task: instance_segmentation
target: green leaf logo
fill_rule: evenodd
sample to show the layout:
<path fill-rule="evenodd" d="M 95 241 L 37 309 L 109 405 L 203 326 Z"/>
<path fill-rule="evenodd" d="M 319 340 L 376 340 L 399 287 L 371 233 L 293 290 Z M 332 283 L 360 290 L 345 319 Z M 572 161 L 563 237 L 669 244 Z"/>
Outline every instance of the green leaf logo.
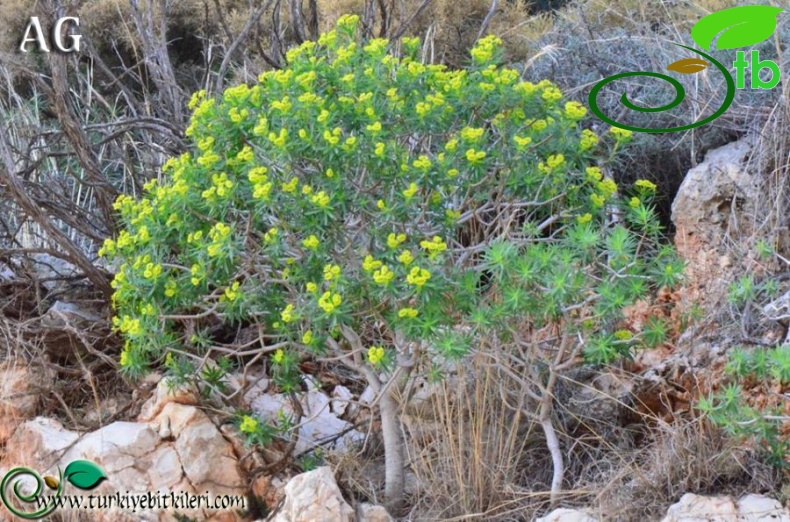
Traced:
<path fill-rule="evenodd" d="M 64 472 L 65 479 L 78 488 L 85 490 L 91 489 L 98 485 L 101 481 L 107 478 L 104 472 L 99 466 L 92 462 L 83 460 L 77 460 L 68 464 Z"/>
<path fill-rule="evenodd" d="M 776 29 L 777 21 L 777 15 L 784 9 L 770 6 L 754 5 L 734 7 L 715 12 L 702 18 L 696 23 L 691 32 L 692 39 L 702 48 L 712 50 L 713 40 L 719 35 L 716 45 L 718 50 L 730 49 L 752 45 L 763 41 L 770 37 Z"/>

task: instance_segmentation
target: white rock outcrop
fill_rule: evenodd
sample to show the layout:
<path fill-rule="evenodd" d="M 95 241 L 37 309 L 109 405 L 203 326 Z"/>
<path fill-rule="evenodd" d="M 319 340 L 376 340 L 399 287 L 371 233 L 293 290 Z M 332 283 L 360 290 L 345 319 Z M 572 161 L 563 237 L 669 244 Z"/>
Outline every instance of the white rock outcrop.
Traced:
<path fill-rule="evenodd" d="M 748 495 L 736 501 L 728 496 L 704 496 L 688 493 L 683 496 L 678 503 L 671 506 L 662 522 L 790 522 L 790 513 L 777 501 L 761 495 Z"/>
<path fill-rule="evenodd" d="M 537 519 L 536 522 L 598 522 L 597 520 L 583 511 L 564 508 L 560 508 L 553 511 L 544 517 Z"/>
<path fill-rule="evenodd" d="M 756 173 L 760 170 L 751 163 L 756 141 L 748 137 L 708 152 L 700 164 L 688 171 L 673 201 L 671 218 L 676 227 L 675 244 L 679 256 L 686 262 L 684 294 L 688 301 L 711 307 L 716 306 L 725 298 L 729 284 L 741 270 L 730 257 L 731 250 L 727 246 L 728 238 L 735 233 L 749 235 L 755 227 L 753 217 L 764 211 L 765 201 L 760 189 L 761 177 Z"/>
<path fill-rule="evenodd" d="M 313 522 L 317 521 L 354 522 L 355 518 L 354 510 L 344 499 L 336 482 L 331 468 L 326 466 L 295 476 L 286 484 L 284 502 L 270 522 Z"/>
<path fill-rule="evenodd" d="M 77 460 L 87 460 L 96 463 L 105 471 L 107 478 L 96 490 L 85 492 L 68 485 L 66 495 L 158 492 L 168 494 L 188 493 L 207 496 L 212 501 L 219 495 L 232 495 L 245 503 L 246 483 L 232 445 L 204 412 L 190 403 L 194 399 L 184 394 L 167 395 L 163 383 L 143 409 L 145 419 L 137 422 L 115 422 L 87 434 L 81 434 L 67 429 L 55 420 L 39 417 L 21 424 L 7 442 L 4 456 L 0 464 L 4 469 L 19 465 L 34 469 L 42 475 L 58 476 L 57 468 L 64 469 L 68 463 Z M 239 513 L 243 506 L 237 504 L 234 510 L 187 509 L 133 512 L 117 509 L 94 511 L 91 520 L 102 521 L 173 521 L 176 513 L 198 519 L 227 522 L 243 520 Z M 178 403 L 178 399 L 184 400 L 188 404 Z"/>
<path fill-rule="evenodd" d="M 21 423 L 35 416 L 38 399 L 34 391 L 40 377 L 30 369 L 28 363 L 20 359 L 8 359 L 0 367 L 0 444 L 5 443 Z"/>
<path fill-rule="evenodd" d="M 301 396 L 300 402 L 303 415 L 299 432 L 299 437 L 295 449 L 296 453 L 303 453 L 316 447 L 321 442 L 337 436 L 334 447 L 340 449 L 359 442 L 364 438 L 363 434 L 353 428 L 352 424 L 339 418 L 342 413 L 333 412 L 332 402 L 334 402 L 335 408 L 348 403 L 337 400 L 333 401 L 326 394 L 316 387 L 312 381 L 308 380 L 308 391 Z M 264 419 L 276 422 L 280 412 L 293 418 L 294 412 L 290 397 L 286 394 L 273 394 L 264 392 L 254 388 L 244 396 L 250 409 Z"/>

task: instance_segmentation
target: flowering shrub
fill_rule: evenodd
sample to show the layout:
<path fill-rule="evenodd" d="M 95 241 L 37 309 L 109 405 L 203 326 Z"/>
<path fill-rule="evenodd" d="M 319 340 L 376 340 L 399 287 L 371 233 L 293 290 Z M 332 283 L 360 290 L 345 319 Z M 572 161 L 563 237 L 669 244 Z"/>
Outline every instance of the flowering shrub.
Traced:
<path fill-rule="evenodd" d="M 555 267 L 584 271 L 585 263 L 609 254 L 609 270 L 629 276 L 601 290 L 610 292 L 602 302 L 613 310 L 626 304 L 619 287 L 632 284 L 635 296 L 646 287 L 635 272 L 645 267 L 633 258 L 651 247 L 622 225 L 609 234 L 602 228 L 614 205 L 623 206 L 631 222 L 654 241 L 658 226 L 648 204 L 655 187 L 645 181 L 621 204 L 615 183 L 603 174 L 602 137 L 578 125 L 587 110 L 577 102 L 563 102 L 560 90 L 548 81 L 523 82 L 515 70 L 498 67 L 499 39 L 484 37 L 471 52 L 471 65 L 463 71 L 418 62 L 419 40 L 406 37 L 399 42 L 399 55 L 385 39 L 357 40 L 357 17 L 342 17 L 335 29 L 288 52 L 289 67 L 261 74 L 257 85 L 228 88 L 218 100 L 196 92 L 189 105 L 194 112 L 187 131 L 196 149 L 166 163 L 164 182 L 149 182 L 140 201 L 124 195 L 115 203 L 126 229 L 105 244 L 102 253 L 122 262 L 114 282 L 115 325 L 127 340 L 121 356 L 122 368 L 133 377 L 162 364 L 176 380 L 206 383 L 206 353 L 252 356 L 250 345 L 227 348 L 228 333 L 243 325 L 260 331 L 259 355 L 266 353 L 275 382 L 284 392 L 298 390 L 300 358 L 329 356 L 358 371 L 379 391 L 385 377 L 417 368 L 437 372 L 436 361 L 463 357 L 479 330 L 455 328 L 466 320 L 489 323 L 497 316 L 482 317 L 481 267 L 506 267 L 499 244 L 483 256 L 493 238 L 512 238 L 511 249 L 516 254 L 520 245 L 544 242 L 509 278 Z M 560 313 L 567 296 L 584 299 L 580 289 L 549 277 L 506 296 L 503 306 L 515 311 L 545 284 L 556 286 L 547 315 Z M 241 431 L 259 436 L 262 424 L 248 415 L 240 422 Z M 615 147 L 628 141 L 631 135 L 618 129 L 610 135 Z M 213 365 L 209 385 L 220 386 L 222 365 Z M 563 238 L 570 250 L 554 250 L 552 238 Z M 606 360 L 603 351 L 592 358 Z"/>

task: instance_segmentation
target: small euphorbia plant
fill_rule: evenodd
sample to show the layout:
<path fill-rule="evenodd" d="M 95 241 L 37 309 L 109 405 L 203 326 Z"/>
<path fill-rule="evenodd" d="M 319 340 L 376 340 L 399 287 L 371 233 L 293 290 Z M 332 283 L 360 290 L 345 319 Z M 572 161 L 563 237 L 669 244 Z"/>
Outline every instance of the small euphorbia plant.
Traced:
<path fill-rule="evenodd" d="M 759 383 L 758 389 L 786 389 L 790 380 L 790 345 L 778 345 L 771 348 L 758 347 L 751 349 L 736 346 L 730 354 L 726 369 L 731 381 L 715 392 L 700 398 L 697 407 L 709 416 L 712 421 L 723 428 L 725 432 L 740 439 L 745 439 L 754 444 L 756 448 L 765 454 L 773 465 L 779 468 L 788 469 L 790 462 L 787 457 L 790 449 L 790 440 L 787 429 L 788 417 L 784 406 L 785 394 L 765 394 L 748 391 Z"/>
<path fill-rule="evenodd" d="M 194 113 L 186 133 L 196 145 L 192 151 L 165 163 L 163 181 L 149 183 L 140 201 L 123 195 L 115 205 L 126 228 L 102 250 L 122 262 L 114 283 L 115 324 L 127 341 L 120 358 L 123 369 L 133 376 L 163 365 L 175 380 L 204 383 L 206 361 L 221 354 L 250 365 L 266 359 L 273 379 L 283 391 L 299 393 L 301 360 L 307 357 L 336 361 L 356 371 L 377 392 L 386 456 L 386 496 L 391 506 L 402 501 L 404 462 L 397 403 L 391 389 L 417 373 L 436 372 L 442 360 L 463 358 L 483 330 L 458 327 L 480 315 L 480 302 L 490 298 L 480 277 L 492 238 L 514 238 L 519 246 L 575 230 L 574 234 L 598 234 L 616 189 L 595 164 L 600 137 L 579 125 L 587 110 L 576 102 L 563 102 L 560 90 L 548 81 L 524 82 L 515 70 L 498 67 L 500 43 L 496 37 L 483 38 L 471 51 L 471 63 L 464 71 L 420 63 L 418 39 L 359 41 L 356 16 L 347 16 L 319 39 L 289 51 L 287 68 L 261 74 L 258 84 L 233 86 L 216 99 L 199 91 L 189 104 Z M 242 326 L 259 330 L 257 342 L 229 343 L 231 333 Z M 241 419 L 242 432 L 258 436 L 262 426 L 252 417 Z M 578 246 L 584 260 L 597 245 Z M 645 212 L 641 201 L 632 204 L 634 213 Z M 615 135 L 618 144 L 628 136 Z"/>

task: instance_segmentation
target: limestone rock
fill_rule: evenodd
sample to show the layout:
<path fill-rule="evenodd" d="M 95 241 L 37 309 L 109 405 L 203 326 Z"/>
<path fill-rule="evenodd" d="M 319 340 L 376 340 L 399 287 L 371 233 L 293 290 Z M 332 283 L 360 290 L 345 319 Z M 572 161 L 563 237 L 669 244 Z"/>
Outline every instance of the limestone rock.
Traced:
<path fill-rule="evenodd" d="M 157 416 L 149 422 L 115 422 L 95 431 L 82 435 L 66 429 L 57 421 L 40 417 L 22 424 L 8 441 L 0 467 L 20 465 L 33 469 L 42 474 L 57 475 L 57 470 L 76 460 L 87 460 L 96 463 L 105 471 L 107 478 L 93 493 L 109 495 L 131 493 L 147 493 L 208 495 L 210 501 L 218 495 L 233 495 L 241 501 L 247 490 L 233 447 L 204 412 L 191 405 L 166 402 Z M 174 521 L 176 512 L 200 520 L 231 522 L 242 520 L 237 512 L 243 506 L 237 504 L 233 510 L 188 509 L 138 510 L 134 514 L 130 510 L 110 509 L 97 511 L 92 521 Z M 80 494 L 79 490 L 69 484 L 68 494 Z"/>
<path fill-rule="evenodd" d="M 152 395 L 146 403 L 142 406 L 140 414 L 138 416 L 138 421 L 146 422 L 154 420 L 162 411 L 167 404 L 174 403 L 188 405 L 194 405 L 198 404 L 198 399 L 192 391 L 182 388 L 169 389 L 168 383 L 166 379 L 161 379 L 156 386 Z"/>
<path fill-rule="evenodd" d="M 764 306 L 762 310 L 766 318 L 778 322 L 786 327 L 790 322 L 790 290 L 778 298 Z M 788 330 L 785 337 L 784 342 L 787 343 L 790 339 L 790 330 Z"/>
<path fill-rule="evenodd" d="M 273 509 L 285 496 L 284 490 L 286 482 L 278 477 L 263 474 L 254 479 L 251 486 L 252 494 L 266 506 Z"/>
<path fill-rule="evenodd" d="M 274 517 L 271 522 L 310 522 L 319 521 L 350 522 L 354 521 L 354 511 L 344 499 L 334 478 L 331 468 L 325 466 L 296 476 L 287 483 L 284 490 L 285 494 L 285 501 Z"/>
<path fill-rule="evenodd" d="M 662 522 L 738 522 L 738 510 L 733 500 L 729 497 L 712 497 L 700 496 L 695 494 L 687 493 L 681 498 L 679 502 L 671 506 Z"/>
<path fill-rule="evenodd" d="M 356 513 L 356 522 L 394 522 L 394 520 L 383 506 L 366 503 L 361 503 L 357 506 Z"/>
<path fill-rule="evenodd" d="M 583 511 L 561 508 L 553 511 L 545 517 L 537 519 L 536 522 L 597 522 L 597 520 L 593 518 Z"/>
<path fill-rule="evenodd" d="M 74 324 L 97 322 L 101 319 L 96 313 L 75 303 L 71 303 L 62 301 L 56 301 L 41 318 L 43 324 L 50 327 L 63 327 Z"/>
<path fill-rule="evenodd" d="M 352 424 L 340 419 L 331 410 L 329 397 L 318 389 L 311 389 L 300 398 L 303 414 L 302 423 L 295 451 L 301 453 L 316 447 L 317 443 L 325 439 L 344 433 L 335 443 L 336 448 L 342 448 L 362 440 L 364 436 L 359 431 L 351 429 Z M 249 404 L 249 408 L 264 419 L 276 419 L 280 411 L 292 417 L 294 413 L 290 398 L 284 394 L 262 394 L 254 397 Z"/>
<path fill-rule="evenodd" d="M 685 273 L 687 284 L 683 293 L 688 301 L 708 306 L 716 306 L 726 295 L 727 289 L 738 269 L 729 257 L 725 237 L 732 232 L 728 228 L 737 226 L 741 234 L 749 235 L 756 224 L 752 222 L 750 216 L 757 216 L 765 205 L 764 196 L 760 190 L 760 176 L 756 175 L 758 168 L 751 168 L 750 157 L 754 149 L 754 139 L 745 138 L 708 152 L 704 161 L 687 173 L 672 204 L 672 220 L 676 227 L 675 244 L 678 254 L 686 263 Z"/>
<path fill-rule="evenodd" d="M 32 390 L 39 378 L 30 367 L 28 363 L 22 360 L 7 360 L 0 367 L 0 444 L 5 443 L 21 423 L 35 416 L 37 404 L 37 397 Z"/>
<path fill-rule="evenodd" d="M 760 495 L 748 495 L 735 502 L 730 497 L 702 496 L 691 494 L 685 494 L 680 501 L 669 508 L 667 515 L 661 522 L 790 522 L 790 513 L 776 500 Z"/>
<path fill-rule="evenodd" d="M 687 173 L 672 204 L 672 221 L 679 227 L 708 227 L 721 225 L 727 221 L 731 203 L 736 199 L 745 199 L 752 203 L 756 203 L 761 196 L 758 189 L 759 178 L 745 167 L 754 146 L 753 140 L 743 139 L 709 151 L 705 157 L 704 161 Z"/>
<path fill-rule="evenodd" d="M 761 495 L 751 494 L 738 500 L 737 505 L 739 518 L 739 522 L 790 522 L 790 513 L 782 505 L 779 501 Z"/>
<path fill-rule="evenodd" d="M 333 413 L 339 417 L 344 415 L 351 399 L 354 397 L 351 392 L 346 386 L 338 385 L 333 390 L 332 394 L 331 409 Z"/>

